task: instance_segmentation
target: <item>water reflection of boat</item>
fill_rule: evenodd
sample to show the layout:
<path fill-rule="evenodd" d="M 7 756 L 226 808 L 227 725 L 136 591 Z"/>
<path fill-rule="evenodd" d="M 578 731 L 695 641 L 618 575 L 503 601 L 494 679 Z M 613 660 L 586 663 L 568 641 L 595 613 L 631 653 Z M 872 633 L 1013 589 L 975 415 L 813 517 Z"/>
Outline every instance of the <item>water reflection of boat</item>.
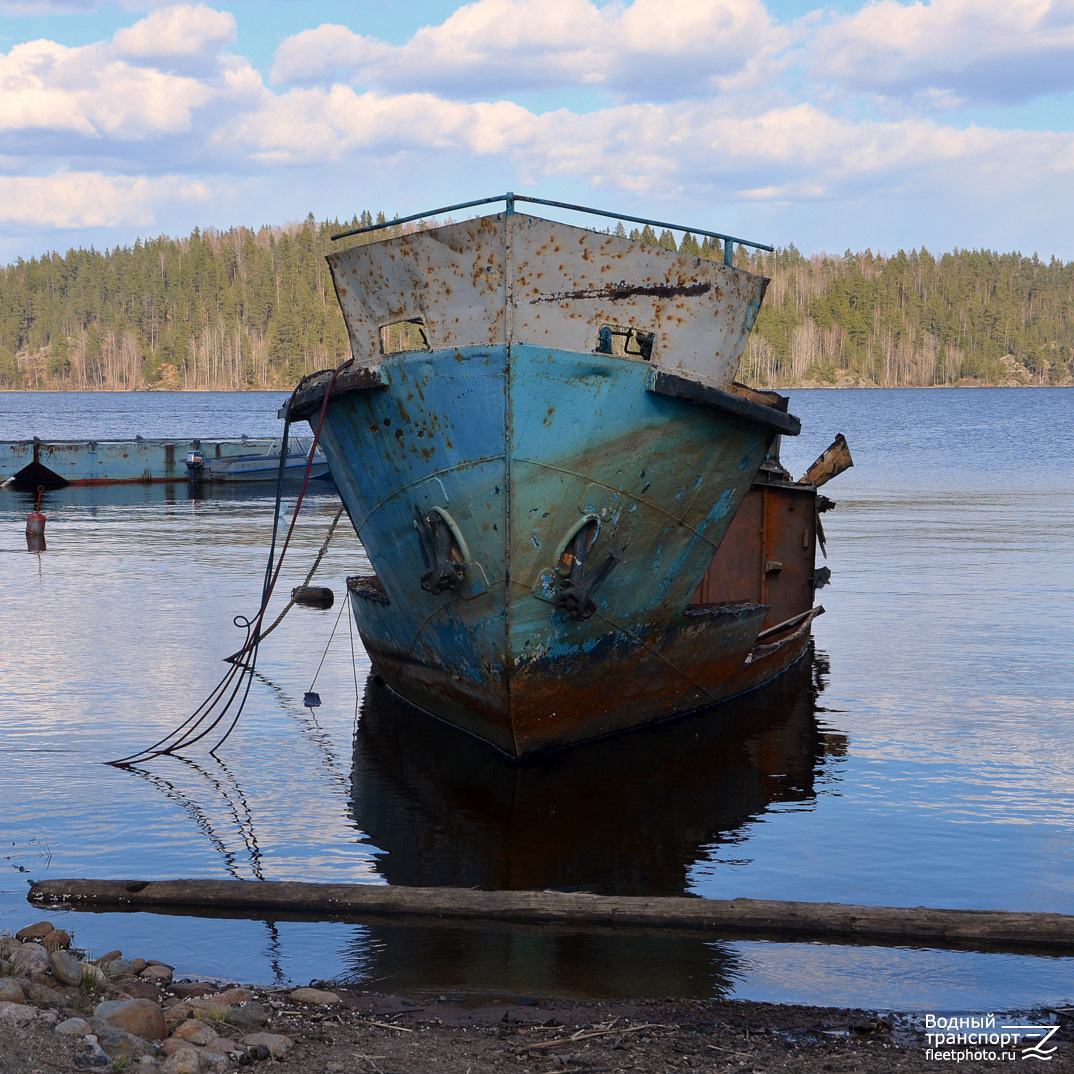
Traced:
<path fill-rule="evenodd" d="M 480 742 L 467 740 L 402 701 L 374 677 L 367 684 L 355 738 L 353 797 L 355 822 L 377 848 L 377 870 L 390 884 L 520 889 L 564 889 L 635 895 L 683 895 L 693 865 L 710 860 L 719 847 L 746 842 L 751 825 L 776 804 L 812 804 L 817 776 L 847 746 L 843 734 L 818 726 L 815 701 L 823 685 L 824 659 L 808 657 L 771 685 L 724 706 L 721 721 L 694 717 L 515 765 Z M 355 983 L 376 982 L 379 989 L 486 990 L 519 994 L 567 996 L 726 995 L 740 975 L 739 957 L 730 946 L 687 937 L 592 935 L 501 929 L 390 927 L 372 924 L 355 937 L 347 957 Z"/>
<path fill-rule="evenodd" d="M 401 697 L 519 758 L 708 707 L 771 680 L 801 657 L 809 642 L 815 590 L 827 578 L 815 572 L 820 475 L 794 482 L 778 463 L 778 437 L 801 429 L 781 395 L 748 389 L 733 379 L 768 280 L 734 265 L 730 236 L 725 236 L 725 264 L 514 212 L 514 194 L 505 213 L 346 248 L 328 258 L 351 339 L 353 367 L 311 375 L 299 385 L 286 411 L 292 420 L 324 420 L 323 441 L 340 494 L 376 573 L 350 581 L 352 611 L 374 668 Z"/>
<path fill-rule="evenodd" d="M 186 455 L 185 465 L 191 482 L 229 482 L 274 481 L 278 478 L 283 440 L 275 440 L 266 451 L 259 453 L 214 457 L 197 448 Z M 285 476 L 300 476 L 304 474 L 313 448 L 313 438 L 290 437 L 288 441 L 287 456 L 284 462 Z M 310 472 L 311 479 L 328 475 L 328 462 L 318 447 L 313 453 L 313 462 Z"/>
<path fill-rule="evenodd" d="M 743 840 L 748 824 L 776 803 L 813 801 L 815 776 L 829 755 L 844 751 L 843 735 L 817 727 L 818 663 L 808 658 L 768 687 L 725 705 L 720 722 L 698 717 L 596 743 L 517 766 L 480 742 L 463 739 L 402 701 L 374 677 L 368 682 L 355 739 L 353 786 L 355 821 L 380 850 L 377 867 L 389 884 L 523 890 L 553 888 L 633 895 L 682 895 L 689 871 L 713 845 Z"/>

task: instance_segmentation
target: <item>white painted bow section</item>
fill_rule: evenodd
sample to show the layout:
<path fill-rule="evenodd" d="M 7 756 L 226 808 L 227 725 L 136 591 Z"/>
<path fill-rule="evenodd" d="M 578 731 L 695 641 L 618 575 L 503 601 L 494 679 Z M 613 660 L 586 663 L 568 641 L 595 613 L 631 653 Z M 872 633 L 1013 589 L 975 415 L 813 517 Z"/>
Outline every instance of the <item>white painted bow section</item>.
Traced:
<path fill-rule="evenodd" d="M 431 350 L 524 343 L 581 353 L 597 351 L 602 326 L 653 333 L 651 364 L 659 370 L 719 388 L 730 387 L 768 281 L 763 277 L 710 261 L 522 214 L 497 214 L 348 249 L 327 257 L 351 338 L 352 352 L 360 365 L 375 366 L 382 360 L 381 328 L 405 320 L 421 320 Z"/>

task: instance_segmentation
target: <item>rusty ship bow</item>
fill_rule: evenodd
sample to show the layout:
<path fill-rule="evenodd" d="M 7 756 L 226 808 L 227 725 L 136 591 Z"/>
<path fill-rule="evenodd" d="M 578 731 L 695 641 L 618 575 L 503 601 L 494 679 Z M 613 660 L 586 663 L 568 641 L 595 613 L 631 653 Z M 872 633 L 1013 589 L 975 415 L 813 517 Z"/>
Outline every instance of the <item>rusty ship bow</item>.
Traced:
<path fill-rule="evenodd" d="M 341 374 L 314 374 L 296 389 L 289 416 L 316 424 L 331 382 L 321 439 L 335 482 L 375 573 L 347 580 L 353 612 L 374 671 L 405 700 L 519 758 L 713 705 L 779 675 L 805 652 L 814 616 L 817 484 L 793 482 L 778 464 L 778 437 L 800 431 L 783 398 L 737 385 L 735 372 L 768 283 L 760 274 L 513 211 L 353 246 L 328 257 L 355 358 Z"/>

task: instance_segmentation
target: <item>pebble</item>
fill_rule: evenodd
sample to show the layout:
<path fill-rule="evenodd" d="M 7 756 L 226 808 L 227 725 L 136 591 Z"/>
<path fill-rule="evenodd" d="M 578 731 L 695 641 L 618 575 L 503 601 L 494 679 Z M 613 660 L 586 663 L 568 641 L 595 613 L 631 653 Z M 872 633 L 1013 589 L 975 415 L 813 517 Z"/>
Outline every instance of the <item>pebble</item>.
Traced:
<path fill-rule="evenodd" d="M 260 1045 L 267 1047 L 273 1058 L 281 1058 L 293 1047 L 294 1041 L 285 1035 L 263 1032 L 246 1035 L 243 1040 L 244 1044 L 249 1047 L 256 1047 Z"/>
<path fill-rule="evenodd" d="M 151 1000 L 141 999 L 106 1001 L 98 1005 L 94 1012 L 96 1017 L 101 1018 L 131 1034 L 150 1040 L 163 1040 L 168 1036 L 167 1028 L 163 1014 L 159 1006 Z"/>
<path fill-rule="evenodd" d="M 0 1002 L 0 1022 L 13 1023 L 17 1025 L 23 1025 L 33 1020 L 37 1016 L 34 1008 L 28 1005 L 9 1002 Z"/>
<path fill-rule="evenodd" d="M 95 1035 L 90 1035 L 85 1038 L 83 1054 L 77 1062 L 77 1066 L 93 1068 L 102 1067 L 110 1065 L 111 1061 L 108 1055 L 101 1047 Z"/>
<path fill-rule="evenodd" d="M 48 921 L 41 921 L 23 928 L 15 933 L 15 939 L 21 943 L 25 943 L 34 940 L 42 939 L 55 930 L 52 923 Z"/>
<path fill-rule="evenodd" d="M 81 985 L 83 978 L 83 971 L 82 964 L 66 950 L 62 948 L 53 949 L 49 957 L 50 968 L 53 976 L 62 984 L 75 987 Z"/>
<path fill-rule="evenodd" d="M 308 987 L 301 987 L 290 992 L 290 998 L 297 1002 L 309 1005 L 333 1005 L 342 1003 L 341 998 L 334 992 Z"/>
<path fill-rule="evenodd" d="M 25 1004 L 25 995 L 20 983 L 10 977 L 0 978 L 0 1002 L 5 1002 L 19 1004 Z"/>
<path fill-rule="evenodd" d="M 37 943 L 22 943 L 12 956 L 12 966 L 16 973 L 28 976 L 38 973 L 45 973 L 49 968 L 49 956 L 47 951 Z"/>

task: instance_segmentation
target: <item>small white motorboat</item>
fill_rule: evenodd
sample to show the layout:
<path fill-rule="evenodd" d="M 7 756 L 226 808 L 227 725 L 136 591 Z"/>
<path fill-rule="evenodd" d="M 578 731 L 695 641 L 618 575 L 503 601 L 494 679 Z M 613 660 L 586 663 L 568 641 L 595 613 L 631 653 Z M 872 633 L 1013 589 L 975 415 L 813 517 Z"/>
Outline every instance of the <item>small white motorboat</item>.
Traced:
<path fill-rule="evenodd" d="M 265 453 L 226 456 L 217 458 L 207 456 L 200 450 L 191 450 L 186 457 L 187 471 L 192 482 L 209 482 L 264 481 L 277 480 L 283 441 L 278 438 Z M 290 437 L 288 441 L 284 470 L 286 478 L 304 475 L 313 445 L 313 438 Z M 314 451 L 310 478 L 324 477 L 329 473 L 328 462 L 319 447 Z"/>

